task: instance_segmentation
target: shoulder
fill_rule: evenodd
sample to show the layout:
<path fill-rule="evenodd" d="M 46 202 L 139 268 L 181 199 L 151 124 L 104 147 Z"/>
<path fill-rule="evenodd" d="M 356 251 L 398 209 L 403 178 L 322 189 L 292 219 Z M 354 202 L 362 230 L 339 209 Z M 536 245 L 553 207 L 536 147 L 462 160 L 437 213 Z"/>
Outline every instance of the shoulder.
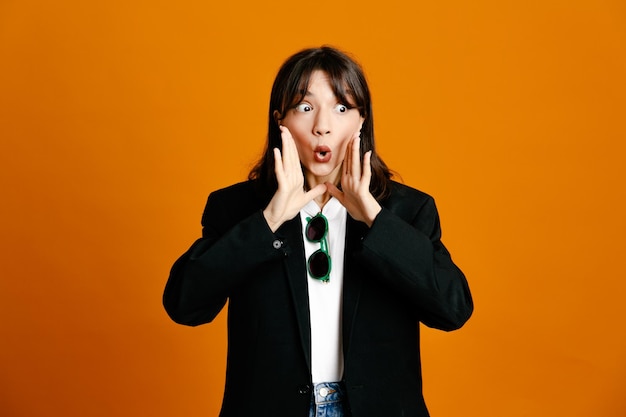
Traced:
<path fill-rule="evenodd" d="M 411 221 L 418 217 L 428 217 L 437 216 L 437 212 L 434 200 L 429 194 L 417 189 L 395 181 L 390 181 L 390 188 L 391 191 L 389 197 L 382 201 L 380 205 L 407 221 Z"/>
<path fill-rule="evenodd" d="M 229 218 L 234 219 L 239 219 L 245 217 L 262 208 L 267 204 L 263 194 L 254 180 L 243 181 L 221 189 L 211 192 L 208 198 L 203 215 L 203 223 L 207 216 L 216 216 L 223 219 Z"/>
<path fill-rule="evenodd" d="M 255 189 L 253 181 L 248 180 L 231 185 L 211 192 L 209 198 L 225 199 L 234 198 L 238 198 L 241 196 L 249 195 L 253 195 Z"/>
<path fill-rule="evenodd" d="M 433 201 L 433 198 L 428 194 L 415 188 L 409 186 L 395 181 L 390 181 L 390 189 L 391 191 L 389 197 L 384 200 L 382 205 L 388 206 L 386 205 L 392 206 L 400 204 L 405 204 L 417 206 Z"/>
<path fill-rule="evenodd" d="M 269 201 L 268 195 L 262 188 L 257 180 L 247 180 L 211 192 L 209 196 L 209 202 L 216 201 L 227 203 L 230 202 L 238 204 L 247 204 L 266 205 Z"/>

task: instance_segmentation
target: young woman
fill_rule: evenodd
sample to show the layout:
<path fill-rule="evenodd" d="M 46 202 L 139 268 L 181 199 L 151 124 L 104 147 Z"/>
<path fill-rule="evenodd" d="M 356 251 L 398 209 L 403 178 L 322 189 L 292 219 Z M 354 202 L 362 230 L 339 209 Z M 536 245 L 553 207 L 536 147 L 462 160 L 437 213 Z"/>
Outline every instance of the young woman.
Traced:
<path fill-rule="evenodd" d="M 446 331 L 460 328 L 472 314 L 473 305 L 467 282 L 442 243 L 438 214 L 432 197 L 391 180 L 388 168 L 375 151 L 371 96 L 361 67 L 343 52 L 327 47 L 302 50 L 288 59 L 278 72 L 271 92 L 267 146 L 263 155 L 246 181 L 210 194 L 202 219 L 203 234 L 173 266 L 164 294 L 164 306 L 174 322 L 194 326 L 212 321 L 228 301 L 228 354 L 226 383 L 221 416 L 325 417 L 344 416 L 364 417 L 429 416 L 422 395 L 419 343 L 419 323 Z"/>

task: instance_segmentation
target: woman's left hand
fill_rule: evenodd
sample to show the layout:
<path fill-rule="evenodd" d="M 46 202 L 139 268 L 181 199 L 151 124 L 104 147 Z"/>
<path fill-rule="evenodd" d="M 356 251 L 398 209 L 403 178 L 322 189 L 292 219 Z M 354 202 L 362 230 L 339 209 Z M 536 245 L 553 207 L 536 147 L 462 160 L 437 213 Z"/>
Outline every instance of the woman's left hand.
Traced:
<path fill-rule="evenodd" d="M 348 144 L 342 167 L 341 184 L 342 190 L 339 190 L 333 183 L 326 183 L 327 189 L 332 196 L 338 199 L 348 212 L 355 220 L 365 222 L 370 228 L 376 217 L 382 208 L 373 196 L 369 189 L 371 178 L 371 165 L 370 161 L 372 150 L 369 151 L 364 154 L 362 165 L 360 159 L 360 137 L 357 132 L 354 138 Z"/>

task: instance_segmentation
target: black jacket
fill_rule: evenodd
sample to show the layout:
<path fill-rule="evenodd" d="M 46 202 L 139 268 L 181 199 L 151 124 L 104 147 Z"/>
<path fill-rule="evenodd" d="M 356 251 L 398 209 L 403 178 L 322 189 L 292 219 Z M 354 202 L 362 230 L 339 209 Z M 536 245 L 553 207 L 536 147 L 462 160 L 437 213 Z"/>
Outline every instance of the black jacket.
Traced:
<path fill-rule="evenodd" d="M 299 216 L 285 223 L 273 234 L 261 214 L 269 198 L 258 192 L 254 182 L 248 181 L 214 192 L 209 197 L 202 219 L 203 235 L 173 266 L 164 294 L 164 305 L 171 318 L 178 323 L 194 326 L 212 321 L 228 300 L 228 354 L 225 392 L 220 417 L 268 416 L 277 417 L 306 417 L 311 398 L 310 345 L 310 327 L 303 237 Z M 440 240 L 441 233 L 438 214 L 432 197 L 412 188 L 393 182 L 391 196 L 381 203 L 383 208 L 370 228 L 348 216 L 347 223 L 344 272 L 343 311 L 344 381 L 346 386 L 349 413 L 355 417 L 428 416 L 422 393 L 419 341 L 419 322 L 443 330 L 453 330 L 462 326 L 472 313 L 473 305 L 467 281 Z"/>

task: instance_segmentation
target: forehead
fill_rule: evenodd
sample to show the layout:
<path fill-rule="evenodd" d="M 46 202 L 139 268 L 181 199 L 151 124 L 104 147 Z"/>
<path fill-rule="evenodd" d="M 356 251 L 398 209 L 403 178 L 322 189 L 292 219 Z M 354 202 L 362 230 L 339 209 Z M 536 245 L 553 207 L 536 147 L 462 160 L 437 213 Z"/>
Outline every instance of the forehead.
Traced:
<path fill-rule="evenodd" d="M 314 91 L 327 89 L 330 90 L 333 96 L 335 95 L 331 84 L 331 80 L 328 74 L 321 70 L 316 70 L 312 72 L 308 81 L 308 85 L 304 89 L 305 95 L 312 95 Z"/>
<path fill-rule="evenodd" d="M 348 84 L 347 80 L 342 77 L 338 74 L 334 76 L 328 72 L 322 69 L 313 69 L 309 74 L 305 74 L 300 78 L 298 87 L 295 94 L 291 99 L 292 103 L 297 102 L 304 97 L 322 93 L 327 89 L 329 90 L 329 95 L 342 101 L 354 101 L 354 93 Z"/>

